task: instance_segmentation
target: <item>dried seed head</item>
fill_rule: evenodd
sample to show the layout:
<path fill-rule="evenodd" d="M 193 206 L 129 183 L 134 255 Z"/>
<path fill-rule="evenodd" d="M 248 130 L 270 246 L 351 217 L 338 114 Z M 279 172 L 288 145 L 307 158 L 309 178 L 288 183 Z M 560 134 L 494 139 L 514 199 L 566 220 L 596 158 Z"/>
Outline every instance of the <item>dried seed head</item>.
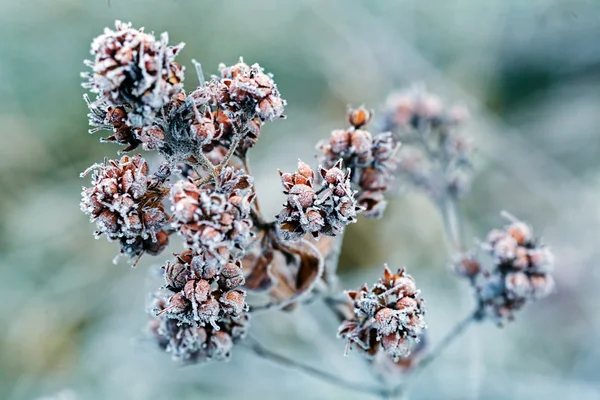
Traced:
<path fill-rule="evenodd" d="M 93 41 L 91 48 L 92 60 L 85 62 L 93 71 L 82 75 L 89 80 L 83 85 L 98 96 L 98 103 L 105 103 L 112 107 L 124 106 L 132 110 L 128 115 L 128 124 L 135 127 L 142 126 L 150 122 L 161 108 L 168 104 L 172 96 L 182 90 L 183 70 L 174 60 L 183 47 L 183 43 L 177 46 L 168 46 L 168 34 L 163 33 L 158 41 L 153 35 L 134 28 L 129 24 L 117 21 L 115 31 L 106 28 L 104 32 Z"/>
<path fill-rule="evenodd" d="M 513 319 L 515 312 L 529 302 L 548 296 L 554 290 L 554 283 L 552 278 L 549 274 L 553 265 L 553 259 L 550 250 L 534 237 L 532 229 L 529 225 L 510 216 L 511 223 L 502 230 L 495 229 L 490 232 L 482 246 L 493 258 L 494 264 L 491 270 L 479 269 L 477 274 L 469 275 L 476 290 L 478 300 L 483 306 L 488 315 L 492 316 L 500 324 Z"/>
<path fill-rule="evenodd" d="M 153 252 L 158 252 L 165 246 L 168 240 L 163 233 L 158 243 L 157 235 L 161 232 L 166 221 L 166 217 L 162 201 L 167 191 L 160 181 L 156 181 L 149 173 L 148 165 L 142 157 L 138 155 L 133 157 L 123 156 L 119 161 L 113 160 L 106 163 L 93 165 L 82 176 L 92 171 L 92 187 L 82 189 L 81 210 L 90 216 L 91 221 L 96 222 L 98 229 L 96 236 L 104 235 L 110 240 L 120 240 L 124 254 L 139 255 L 144 249 Z M 156 246 L 150 244 L 155 242 Z"/>
<path fill-rule="evenodd" d="M 297 240 L 307 234 L 312 234 L 315 238 L 320 234 L 334 236 L 340 233 L 344 226 L 356 221 L 356 216 L 362 209 L 354 197 L 355 193 L 351 189 L 349 179 L 350 171 L 341 171 L 341 162 L 329 169 L 320 168 L 320 174 L 323 179 L 323 187 L 318 195 L 313 186 L 314 182 L 314 172 L 308 165 L 300 161 L 297 172 L 293 174 L 280 172 L 284 192 L 288 197 L 283 209 L 278 216 L 278 231 L 283 240 Z"/>
<path fill-rule="evenodd" d="M 358 291 L 347 292 L 354 305 L 354 313 L 353 317 L 343 322 L 338 332 L 338 336 L 347 340 L 349 346 L 356 345 L 368 355 L 372 356 L 381 349 L 395 360 L 408 355 L 410 351 L 410 343 L 418 340 L 425 328 L 423 300 L 419 297 L 419 293 L 414 284 L 414 280 L 402 270 L 394 274 L 385 266 L 384 275 L 372 289 L 365 285 Z"/>

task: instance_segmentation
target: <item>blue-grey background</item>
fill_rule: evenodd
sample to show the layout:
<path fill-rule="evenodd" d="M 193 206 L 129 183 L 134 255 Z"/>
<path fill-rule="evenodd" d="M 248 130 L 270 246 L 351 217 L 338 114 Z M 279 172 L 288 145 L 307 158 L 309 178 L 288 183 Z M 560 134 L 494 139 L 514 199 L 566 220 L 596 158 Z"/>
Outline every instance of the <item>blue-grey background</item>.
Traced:
<path fill-rule="evenodd" d="M 251 160 L 263 208 L 274 215 L 282 202 L 277 169 L 292 170 L 298 158 L 313 161 L 314 143 L 345 123 L 346 104 L 363 104 L 377 110 L 389 92 L 419 81 L 451 103 L 466 104 L 473 115 L 467 127 L 479 147 L 472 191 L 462 204 L 468 238 L 482 237 L 489 229 L 504 224 L 498 213 L 504 209 L 532 223 L 557 254 L 557 294 L 520 312 L 516 322 L 502 329 L 489 325 L 476 327 L 447 350 L 439 361 L 417 379 L 410 397 L 417 399 L 600 399 L 599 367 L 600 301 L 599 252 L 600 2 L 592 0 L 391 0 L 203 1 L 181 0 L 0 0 L 0 368 L 0 399 L 32 399 L 57 394 L 78 399 L 358 399 L 367 398 L 292 371 L 280 369 L 237 347 L 230 363 L 178 368 L 142 337 L 146 294 L 155 284 L 147 272 L 165 259 L 144 258 L 137 268 L 111 264 L 116 246 L 92 237 L 93 228 L 77 206 L 83 181 L 78 172 L 107 155 L 113 158 L 118 146 L 98 143 L 99 136 L 89 136 L 80 75 L 92 39 L 118 18 L 159 33 L 168 30 L 172 42 L 188 43 L 178 60 L 188 68 L 187 89 L 196 83 L 190 59 L 200 60 L 207 73 L 215 72 L 219 62 L 234 63 L 240 55 L 249 63 L 258 62 L 273 73 L 284 98 L 288 99 L 287 119 L 266 126 Z M 427 298 L 430 339 L 434 342 L 473 307 L 467 287 L 449 272 L 441 218 L 423 196 L 402 190 L 382 221 L 360 221 L 347 232 L 341 268 L 347 288 L 376 279 L 385 261 L 394 267 L 406 266 Z M 335 338 L 336 323 L 316 304 L 289 314 L 268 314 L 254 319 L 253 333 L 278 351 L 352 379 L 366 381 L 370 379 L 357 353 L 342 357 L 344 344 Z"/>

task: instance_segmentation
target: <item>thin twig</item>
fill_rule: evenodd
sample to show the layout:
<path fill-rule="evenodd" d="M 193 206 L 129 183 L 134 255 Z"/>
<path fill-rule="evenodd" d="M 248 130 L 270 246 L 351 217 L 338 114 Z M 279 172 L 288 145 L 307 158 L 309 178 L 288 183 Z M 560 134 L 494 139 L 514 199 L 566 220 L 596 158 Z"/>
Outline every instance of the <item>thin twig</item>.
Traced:
<path fill-rule="evenodd" d="M 464 251 L 464 247 L 462 237 L 462 233 L 461 224 L 457 207 L 456 201 L 452 196 L 447 194 L 444 199 L 440 200 L 437 204 L 439 210 L 442 216 L 445 230 L 453 251 L 460 253 L 460 252 Z"/>
<path fill-rule="evenodd" d="M 267 224 L 265 219 L 261 211 L 258 199 L 258 196 L 254 196 L 256 197 L 252 203 L 252 211 L 259 224 L 263 226 Z M 241 158 L 240 157 L 243 167 L 248 175 L 252 175 L 249 164 L 249 156 L 245 152 Z M 257 193 L 254 185 L 252 185 L 252 189 L 253 193 Z"/>
<path fill-rule="evenodd" d="M 303 364 L 295 360 L 276 353 L 270 350 L 261 344 L 254 338 L 248 337 L 244 343 L 245 346 L 252 350 L 255 354 L 280 366 L 301 371 L 301 372 L 342 388 L 369 394 L 387 399 L 388 394 L 386 390 L 374 385 L 363 384 L 348 380 L 309 365 Z"/>

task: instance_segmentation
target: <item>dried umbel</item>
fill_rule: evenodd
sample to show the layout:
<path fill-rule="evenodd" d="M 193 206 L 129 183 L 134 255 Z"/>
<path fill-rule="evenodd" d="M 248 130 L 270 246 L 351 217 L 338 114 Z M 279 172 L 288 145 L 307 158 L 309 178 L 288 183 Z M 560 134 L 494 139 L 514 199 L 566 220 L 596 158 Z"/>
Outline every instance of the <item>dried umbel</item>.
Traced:
<path fill-rule="evenodd" d="M 154 249 L 158 251 L 166 239 L 160 234 L 167 219 L 162 201 L 168 191 L 163 179 L 154 175 L 149 175 L 149 168 L 147 163 L 141 156 L 137 155 L 132 157 L 124 156 L 118 161 L 111 160 L 102 164 L 95 164 L 83 173 L 82 177 L 92 171 L 92 186 L 83 189 L 81 204 L 81 208 L 97 226 L 96 236 L 104 235 L 110 240 L 119 240 L 124 248 L 137 248 L 130 253 L 137 254 L 144 250 Z"/>
<path fill-rule="evenodd" d="M 439 201 L 447 195 L 458 198 L 469 190 L 473 147 L 472 140 L 459 129 L 467 117 L 467 110 L 462 107 L 447 107 L 438 97 L 427 92 L 420 88 L 414 88 L 408 91 L 396 93 L 389 96 L 382 114 L 380 129 L 393 132 L 403 144 L 398 153 L 399 162 L 398 170 L 412 186 L 422 190 L 434 200 Z"/>
<path fill-rule="evenodd" d="M 153 119 L 157 112 L 167 105 L 174 94 L 182 90 L 183 70 L 174 60 L 184 45 L 168 46 L 168 35 L 164 32 L 158 41 L 153 34 L 144 33 L 143 29 L 135 29 L 129 24 L 116 21 L 116 30 L 107 29 L 93 41 L 91 48 L 93 59 L 85 62 L 93 71 L 82 75 L 89 80 L 83 85 L 99 97 L 95 103 L 112 107 L 124 107 L 128 113 L 127 124 L 136 127 L 140 127 Z"/>
<path fill-rule="evenodd" d="M 322 179 L 321 189 L 317 191 L 314 186 L 315 175 L 313 170 L 305 163 L 299 161 L 297 170 L 294 174 L 280 172 L 282 184 L 287 198 L 283 209 L 278 216 L 278 231 L 283 240 L 297 240 L 310 233 L 315 238 L 322 234 L 333 236 L 338 235 L 346 225 L 356 222 L 356 216 L 363 210 L 357 203 L 350 182 L 350 169 L 343 171 L 341 167 L 341 161 L 328 169 L 320 168 L 319 172 Z"/>
<path fill-rule="evenodd" d="M 390 186 L 394 178 L 394 174 L 398 161 L 396 154 L 399 144 L 397 139 L 391 132 L 384 132 L 373 135 L 368 131 L 362 129 L 371 119 L 373 113 L 363 107 L 349 110 L 348 117 L 351 127 L 344 130 L 334 130 L 328 140 L 320 142 L 316 147 L 320 152 L 320 159 L 324 166 L 329 168 L 335 165 L 341 159 L 344 166 L 350 168 L 352 172 L 351 181 L 358 192 L 358 202 L 365 209 L 363 214 L 369 218 L 380 218 L 387 205 L 383 194 Z"/>
<path fill-rule="evenodd" d="M 554 281 L 550 273 L 553 269 L 554 259 L 552 253 L 549 248 L 541 243 L 540 239 L 535 237 L 531 227 L 527 224 L 509 215 L 504 214 L 511 219 L 511 223 L 503 229 L 491 231 L 482 245 L 483 249 L 491 255 L 493 260 L 493 267 L 486 270 L 475 256 L 466 257 L 460 264 L 459 272 L 470 278 L 475 288 L 478 300 L 485 311 L 500 324 L 514 319 L 514 313 L 526 304 L 532 301 L 546 297 L 554 290 Z"/>
<path fill-rule="evenodd" d="M 364 284 L 359 291 L 349 291 L 348 295 L 353 303 L 354 315 L 343 322 L 339 329 L 338 336 L 347 340 L 348 350 L 355 345 L 368 356 L 374 356 L 378 351 L 382 351 L 397 361 L 402 357 L 407 357 L 410 353 L 411 345 L 418 341 L 426 325 L 424 321 L 424 304 L 415 285 L 413 278 L 402 269 L 395 274 L 386 266 L 384 270 L 384 276 L 371 288 Z"/>

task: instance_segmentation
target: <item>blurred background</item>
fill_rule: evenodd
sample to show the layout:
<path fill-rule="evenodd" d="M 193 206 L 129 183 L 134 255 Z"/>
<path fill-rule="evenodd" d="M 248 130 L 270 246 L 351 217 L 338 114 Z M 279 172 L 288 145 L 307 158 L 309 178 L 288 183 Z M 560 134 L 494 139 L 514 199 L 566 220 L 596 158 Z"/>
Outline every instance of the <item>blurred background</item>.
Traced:
<path fill-rule="evenodd" d="M 501 329 L 489 324 L 475 326 L 414 382 L 411 399 L 600 399 L 600 295 L 599 256 L 600 134 L 600 2 L 592 0 L 455 0 L 334 0 L 260 1 L 124 0 L 1 0 L 0 9 L 0 163 L 0 398 L 14 400 L 57 395 L 64 399 L 360 399 L 368 397 L 268 363 L 241 347 L 235 349 L 231 362 L 180 368 L 144 338 L 146 295 L 156 284 L 148 273 L 168 256 L 143 258 L 137 268 L 111 263 L 118 246 L 92 237 L 93 227 L 79 210 L 80 188 L 89 181 L 78 176 L 90 164 L 115 155 L 119 146 L 99 143 L 99 135 L 89 136 L 80 75 L 92 39 L 119 18 L 157 33 L 169 31 L 171 43 L 188 43 L 177 61 L 187 67 L 186 89 L 191 90 L 196 83 L 190 59 L 200 60 L 207 74 L 216 73 L 218 62 L 234 63 L 241 54 L 248 63 L 258 62 L 273 74 L 287 105 L 288 119 L 266 126 L 251 161 L 263 208 L 274 215 L 283 202 L 277 169 L 293 170 L 298 158 L 314 160 L 314 144 L 335 128 L 346 126 L 345 113 L 348 103 L 379 109 L 389 92 L 421 82 L 448 102 L 468 105 L 472 116 L 467 128 L 478 145 L 473 189 L 460 206 L 466 217 L 468 238 L 483 237 L 489 229 L 505 224 L 498 212 L 504 209 L 531 223 L 556 253 L 557 293 L 520 311 L 515 322 Z M 427 299 L 430 340 L 434 343 L 473 307 L 467 285 L 450 273 L 442 220 L 424 196 L 404 191 L 390 205 L 383 221 L 361 220 L 347 231 L 340 268 L 345 287 L 351 288 L 379 277 L 384 261 L 395 267 L 407 266 Z M 317 303 L 290 313 L 270 313 L 253 319 L 252 333 L 277 351 L 358 382 L 370 380 L 357 352 L 344 359 L 344 343 L 336 338 L 336 323 Z"/>

